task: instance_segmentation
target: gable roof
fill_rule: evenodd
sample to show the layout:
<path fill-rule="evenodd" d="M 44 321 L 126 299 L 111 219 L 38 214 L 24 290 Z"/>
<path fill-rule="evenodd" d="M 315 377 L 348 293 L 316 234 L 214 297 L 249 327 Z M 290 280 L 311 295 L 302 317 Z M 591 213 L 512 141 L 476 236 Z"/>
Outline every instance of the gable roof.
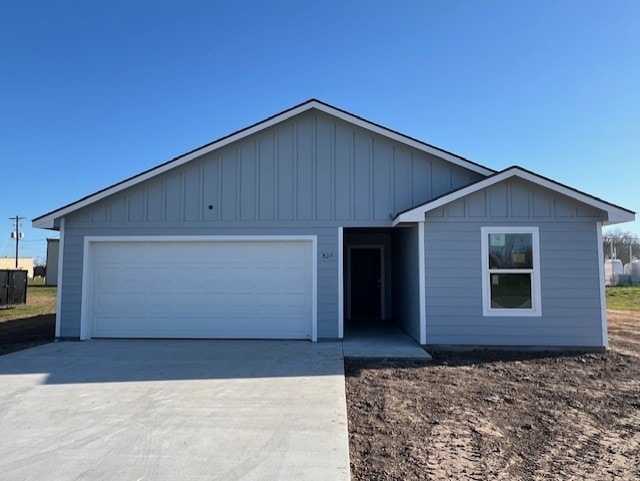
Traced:
<path fill-rule="evenodd" d="M 635 220 L 635 212 L 631 211 L 555 181 L 518 166 L 511 167 L 468 185 L 442 195 L 420 205 L 406 210 L 396 215 L 393 225 L 405 222 L 417 222 L 424 221 L 426 212 L 430 211 L 508 179 L 516 177 L 530 182 L 574 199 L 602 211 L 606 212 L 608 218 L 602 223 L 611 224 Z"/>
<path fill-rule="evenodd" d="M 157 166 L 80 199 L 32 220 L 33 227 L 56 229 L 55 220 L 68 214 L 123 190 L 136 185 L 165 172 L 180 166 L 198 157 L 218 149 L 275 125 L 307 111 L 314 109 L 336 117 L 344 121 L 424 152 L 437 156 L 454 164 L 484 175 L 492 175 L 495 171 L 470 160 L 370 121 L 315 99 L 311 99 L 282 112 L 190 151 Z"/>

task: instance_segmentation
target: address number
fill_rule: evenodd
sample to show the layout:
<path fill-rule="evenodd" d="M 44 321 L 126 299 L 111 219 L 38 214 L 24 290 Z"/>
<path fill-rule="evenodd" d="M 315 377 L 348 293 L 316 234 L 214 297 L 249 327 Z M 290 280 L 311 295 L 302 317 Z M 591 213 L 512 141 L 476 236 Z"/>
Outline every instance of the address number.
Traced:
<path fill-rule="evenodd" d="M 334 253 L 332 252 L 325 252 L 321 253 L 321 258 L 324 260 L 329 260 L 334 258 Z"/>

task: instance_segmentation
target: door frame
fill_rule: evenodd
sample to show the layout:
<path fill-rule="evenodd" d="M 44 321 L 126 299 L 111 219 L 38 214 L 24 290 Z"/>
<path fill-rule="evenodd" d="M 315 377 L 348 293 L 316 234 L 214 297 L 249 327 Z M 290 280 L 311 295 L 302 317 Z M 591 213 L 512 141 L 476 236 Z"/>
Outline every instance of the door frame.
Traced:
<path fill-rule="evenodd" d="M 310 333 L 312 342 L 317 342 L 318 337 L 317 314 L 318 310 L 317 279 L 317 235 L 311 235 L 195 235 L 191 236 L 157 235 L 146 236 L 142 235 L 135 235 L 131 236 L 85 236 L 83 248 L 81 298 L 80 331 L 80 340 L 90 340 L 93 328 L 91 320 L 91 294 L 93 281 L 92 262 L 93 246 L 100 243 L 158 242 L 211 242 L 276 241 L 306 241 L 311 243 L 311 293 L 312 297 Z"/>
<path fill-rule="evenodd" d="M 380 312 L 382 321 L 386 319 L 385 308 L 386 286 L 385 259 L 385 249 L 383 244 L 351 244 L 347 245 L 346 266 L 346 319 L 351 319 L 351 292 L 352 288 L 351 281 L 351 254 L 353 249 L 378 249 L 380 253 L 381 279 L 381 288 Z"/>

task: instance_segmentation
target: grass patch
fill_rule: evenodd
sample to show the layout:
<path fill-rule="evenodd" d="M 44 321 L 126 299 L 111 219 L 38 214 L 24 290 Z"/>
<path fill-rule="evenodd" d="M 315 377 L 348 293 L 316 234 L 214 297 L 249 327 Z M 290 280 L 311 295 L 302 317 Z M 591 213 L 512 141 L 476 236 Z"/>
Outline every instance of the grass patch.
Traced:
<path fill-rule="evenodd" d="M 618 310 L 640 311 L 640 286 L 612 286 L 606 288 L 607 309 Z"/>
<path fill-rule="evenodd" d="M 27 304 L 8 308 L 4 307 L 0 307 L 0 322 L 31 317 L 41 315 L 50 314 L 54 314 L 56 310 L 56 303 L 57 287 L 53 286 L 47 286 L 43 287 L 37 286 L 33 286 L 27 288 Z"/>

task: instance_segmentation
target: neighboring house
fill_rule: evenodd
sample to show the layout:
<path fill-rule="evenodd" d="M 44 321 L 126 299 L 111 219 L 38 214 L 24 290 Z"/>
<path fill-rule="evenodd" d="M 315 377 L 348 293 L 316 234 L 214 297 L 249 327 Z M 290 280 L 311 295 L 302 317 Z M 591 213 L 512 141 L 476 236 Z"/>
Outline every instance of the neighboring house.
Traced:
<path fill-rule="evenodd" d="M 59 271 L 58 267 L 59 255 L 59 238 L 47 238 L 47 250 L 45 284 L 47 285 L 56 286 L 58 283 L 58 275 Z"/>
<path fill-rule="evenodd" d="M 634 220 L 634 213 L 516 166 L 498 172 L 316 100 L 311 100 L 33 220 L 34 226 L 60 231 L 60 269 L 56 336 L 64 338 L 233 338 L 340 339 L 351 320 L 392 319 L 422 345 L 576 346 L 599 347 L 607 345 L 601 225 Z"/>
<path fill-rule="evenodd" d="M 18 270 L 26 270 L 28 278 L 33 278 L 34 272 L 34 259 L 30 258 L 18 257 Z M 15 257 L 10 257 L 0 257 L 0 270 L 12 270 L 16 269 L 16 264 Z"/>

